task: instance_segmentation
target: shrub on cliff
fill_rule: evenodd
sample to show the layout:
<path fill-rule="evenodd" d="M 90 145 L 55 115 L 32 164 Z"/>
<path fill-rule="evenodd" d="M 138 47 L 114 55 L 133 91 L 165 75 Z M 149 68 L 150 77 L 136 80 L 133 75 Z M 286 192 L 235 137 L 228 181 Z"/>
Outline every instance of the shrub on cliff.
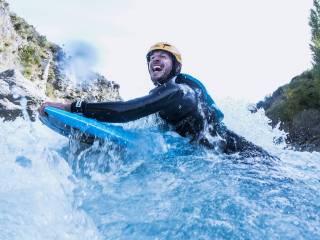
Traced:
<path fill-rule="evenodd" d="M 314 9 L 311 9 L 309 24 L 311 28 L 311 32 L 312 36 L 311 41 L 310 48 L 312 52 L 314 70 L 318 71 L 319 73 L 320 69 L 320 4 L 319 0 L 314 0 L 313 3 Z"/>

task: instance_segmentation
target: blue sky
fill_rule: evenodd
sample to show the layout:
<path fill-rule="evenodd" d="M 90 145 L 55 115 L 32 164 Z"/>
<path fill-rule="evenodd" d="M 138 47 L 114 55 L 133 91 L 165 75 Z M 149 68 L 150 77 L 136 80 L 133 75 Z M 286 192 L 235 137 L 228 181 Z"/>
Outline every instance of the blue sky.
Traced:
<path fill-rule="evenodd" d="M 183 60 L 183 71 L 197 77 L 206 85 L 213 97 L 221 98 L 230 97 L 258 101 L 281 85 L 289 82 L 291 78 L 311 67 L 311 57 L 309 48 L 310 38 L 310 29 L 308 25 L 309 11 L 312 6 L 312 0 L 232 0 L 228 1 L 216 0 L 200 0 L 196 1 L 182 0 L 164 0 L 160 1 L 150 0 L 94 0 L 90 1 L 62 0 L 49 1 L 39 0 L 8 0 L 12 11 L 23 17 L 42 34 L 47 36 L 48 40 L 61 44 L 67 44 L 74 41 L 85 41 L 95 49 L 98 56 L 98 60 L 94 68 L 110 79 L 120 83 L 122 96 L 127 99 L 147 94 L 152 85 L 148 75 L 145 59 L 146 50 L 154 43 L 158 41 L 168 41 L 175 45 L 181 51 Z"/>

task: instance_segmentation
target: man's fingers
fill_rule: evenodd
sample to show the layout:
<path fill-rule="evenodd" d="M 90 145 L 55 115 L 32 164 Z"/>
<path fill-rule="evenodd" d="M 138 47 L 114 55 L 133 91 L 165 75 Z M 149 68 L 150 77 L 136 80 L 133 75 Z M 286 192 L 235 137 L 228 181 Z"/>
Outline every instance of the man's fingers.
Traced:
<path fill-rule="evenodd" d="M 71 110 L 71 104 L 66 104 L 51 102 L 44 102 L 39 109 L 40 115 L 44 116 L 48 115 L 44 112 L 45 107 L 50 106 L 63 110 L 68 111 L 70 112 Z"/>
<path fill-rule="evenodd" d="M 45 116 L 44 109 L 46 107 L 46 103 L 44 103 L 40 106 L 39 111 L 40 115 Z"/>
<path fill-rule="evenodd" d="M 48 116 L 47 115 L 44 110 L 46 109 L 44 108 L 50 105 L 50 102 L 45 102 L 40 106 L 39 111 L 40 115 L 44 116 Z"/>

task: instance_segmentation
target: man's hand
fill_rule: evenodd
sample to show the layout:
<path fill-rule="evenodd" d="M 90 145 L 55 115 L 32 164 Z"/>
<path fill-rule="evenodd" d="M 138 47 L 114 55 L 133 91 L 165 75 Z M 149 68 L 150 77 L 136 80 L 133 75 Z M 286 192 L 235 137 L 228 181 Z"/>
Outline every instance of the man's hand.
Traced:
<path fill-rule="evenodd" d="M 39 109 L 39 112 L 41 116 L 46 116 L 46 113 L 44 111 L 45 107 L 49 106 L 64 110 L 70 112 L 71 110 L 71 104 L 66 104 L 51 102 L 44 102 Z"/>

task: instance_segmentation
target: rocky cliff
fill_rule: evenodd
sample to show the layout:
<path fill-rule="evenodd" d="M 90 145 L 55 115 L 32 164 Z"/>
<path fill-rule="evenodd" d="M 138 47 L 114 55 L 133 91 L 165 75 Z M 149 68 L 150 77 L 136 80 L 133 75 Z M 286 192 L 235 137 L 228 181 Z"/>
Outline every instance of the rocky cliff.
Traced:
<path fill-rule="evenodd" d="M 88 70 L 91 74 L 86 74 L 85 79 L 81 79 L 81 82 L 75 81 L 74 76 L 70 75 L 70 66 L 69 62 L 72 61 L 72 56 L 68 56 L 61 47 L 48 41 L 45 36 L 39 34 L 34 27 L 18 16 L 9 10 L 9 4 L 2 0 L 0 0 L 0 88 L 0 116 L 6 120 L 13 120 L 17 117 L 22 116 L 24 108 L 33 120 L 37 114 L 36 110 L 44 100 L 61 101 L 70 101 L 79 98 L 94 101 L 98 101 L 119 100 L 119 85 L 111 81 L 109 81 L 103 76 L 99 74 Z"/>
<path fill-rule="evenodd" d="M 288 142 L 290 144 L 299 150 L 316 151 L 320 151 L 320 74 L 314 70 L 304 72 L 300 75 L 293 78 L 290 83 L 278 88 L 273 94 L 257 104 L 257 108 L 264 108 L 267 116 L 272 120 L 272 124 L 275 125 L 280 121 L 280 128 L 289 133 Z"/>

